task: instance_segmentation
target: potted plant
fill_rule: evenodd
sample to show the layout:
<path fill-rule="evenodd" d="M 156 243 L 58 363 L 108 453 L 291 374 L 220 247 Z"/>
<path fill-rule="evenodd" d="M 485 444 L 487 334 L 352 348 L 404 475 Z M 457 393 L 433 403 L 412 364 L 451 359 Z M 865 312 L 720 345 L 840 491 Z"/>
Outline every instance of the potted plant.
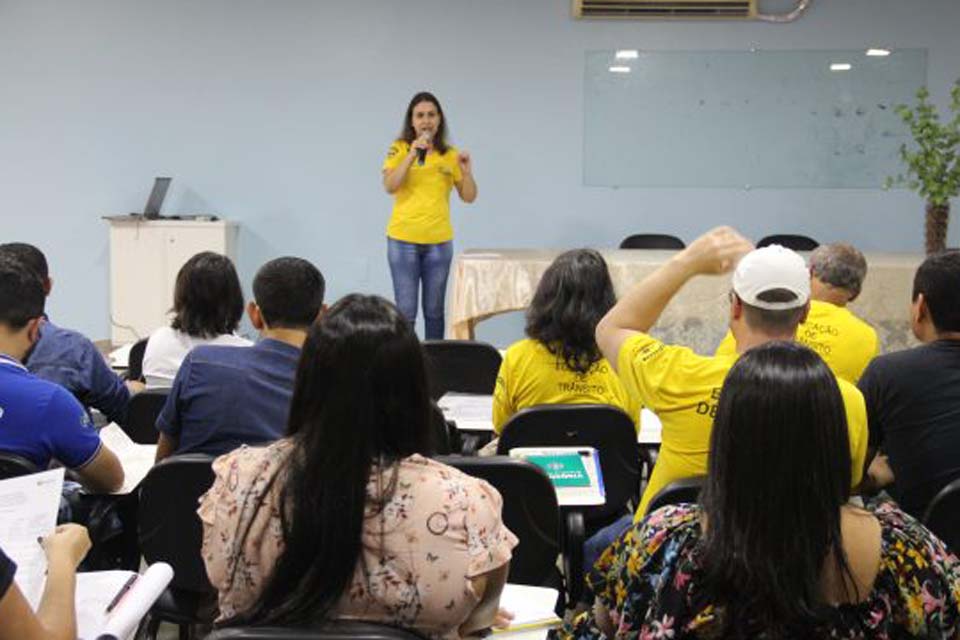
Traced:
<path fill-rule="evenodd" d="M 950 199 L 960 194 L 960 80 L 952 87 L 950 108 L 954 116 L 947 123 L 941 123 L 939 113 L 929 101 L 929 91 L 923 86 L 917 91 L 917 106 L 898 105 L 895 111 L 909 127 L 916 148 L 908 148 L 905 143 L 900 149 L 900 156 L 906 167 L 906 177 L 902 174 L 887 180 L 887 186 L 895 184 L 908 186 L 926 200 L 925 245 L 927 255 L 944 250 L 950 210 Z"/>

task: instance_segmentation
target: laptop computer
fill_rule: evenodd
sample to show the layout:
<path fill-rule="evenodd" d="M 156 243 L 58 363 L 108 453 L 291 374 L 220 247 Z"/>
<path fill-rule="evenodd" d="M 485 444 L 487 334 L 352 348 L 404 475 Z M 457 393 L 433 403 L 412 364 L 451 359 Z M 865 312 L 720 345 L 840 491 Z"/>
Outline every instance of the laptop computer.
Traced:
<path fill-rule="evenodd" d="M 168 177 L 156 177 L 153 187 L 145 207 L 143 214 L 146 219 L 157 219 L 161 218 L 160 211 L 172 178 Z"/>

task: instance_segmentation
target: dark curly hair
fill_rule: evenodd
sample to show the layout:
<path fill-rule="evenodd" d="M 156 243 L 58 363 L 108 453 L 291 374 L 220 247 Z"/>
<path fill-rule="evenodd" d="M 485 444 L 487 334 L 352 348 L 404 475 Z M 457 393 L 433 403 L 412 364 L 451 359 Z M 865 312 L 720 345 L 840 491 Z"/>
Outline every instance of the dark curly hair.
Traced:
<path fill-rule="evenodd" d="M 540 342 L 553 354 L 562 359 L 568 369 L 583 374 L 587 373 L 602 357 L 595 340 L 595 329 L 598 322 L 616 302 L 613 286 L 606 263 L 597 251 L 590 249 L 579 249 L 566 252 L 557 257 L 543 275 L 526 314 L 526 335 Z"/>
<path fill-rule="evenodd" d="M 218 335 L 232 333 L 237 329 L 244 310 L 244 299 L 239 279 L 233 264 L 228 257 L 213 252 L 205 251 L 192 256 L 179 271 L 175 282 L 172 328 L 195 337 L 212 338 Z"/>

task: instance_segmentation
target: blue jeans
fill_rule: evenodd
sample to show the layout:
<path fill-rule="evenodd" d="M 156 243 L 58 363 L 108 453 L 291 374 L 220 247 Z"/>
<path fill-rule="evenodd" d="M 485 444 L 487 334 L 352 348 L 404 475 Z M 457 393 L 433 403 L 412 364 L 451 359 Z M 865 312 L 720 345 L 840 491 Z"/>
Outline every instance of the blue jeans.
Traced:
<path fill-rule="evenodd" d="M 444 335 L 445 321 L 445 292 L 453 251 L 453 241 L 436 244 L 416 244 L 388 238 L 388 257 L 393 283 L 395 302 L 401 313 L 414 325 L 416 321 L 420 283 L 423 283 L 422 303 L 425 328 L 425 339 L 442 339 Z"/>

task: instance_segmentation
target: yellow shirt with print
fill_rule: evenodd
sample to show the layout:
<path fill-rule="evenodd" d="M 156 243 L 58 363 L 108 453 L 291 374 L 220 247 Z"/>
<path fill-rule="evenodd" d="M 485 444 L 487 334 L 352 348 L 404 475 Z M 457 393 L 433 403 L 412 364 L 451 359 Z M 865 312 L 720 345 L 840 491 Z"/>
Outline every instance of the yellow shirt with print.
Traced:
<path fill-rule="evenodd" d="M 525 339 L 512 344 L 507 350 L 498 373 L 493 402 L 493 419 L 495 431 L 499 434 L 503 426 L 513 414 L 527 407 L 544 404 L 610 404 L 622 409 L 638 424 L 640 406 L 626 391 L 613 369 L 605 359 L 599 360 L 587 374 L 580 374 L 567 368 L 562 358 L 552 354 L 539 340 Z"/>
<path fill-rule="evenodd" d="M 458 160 L 458 151 L 454 146 L 448 146 L 446 154 L 440 155 L 435 150 L 427 154 L 422 167 L 415 160 L 411 165 L 403 182 L 395 194 L 395 203 L 387 228 L 387 236 L 396 240 L 420 244 L 436 244 L 453 240 L 453 231 L 450 219 L 449 196 L 452 187 L 463 179 Z M 383 164 L 383 171 L 395 169 L 410 152 L 410 144 L 399 139 L 391 145 Z"/>
<path fill-rule="evenodd" d="M 808 316 L 804 323 L 799 325 L 796 335 L 797 341 L 817 352 L 838 377 L 856 384 L 868 364 L 879 352 L 879 341 L 876 331 L 868 324 L 856 316 L 848 309 L 824 301 L 812 300 Z M 715 352 L 716 356 L 736 354 L 736 345 L 732 334 L 729 330 Z"/>
<path fill-rule="evenodd" d="M 636 514 L 636 521 L 642 518 L 651 499 L 665 486 L 678 479 L 706 474 L 711 429 L 722 385 L 727 373 L 736 361 L 737 355 L 702 356 L 685 347 L 667 345 L 645 334 L 638 334 L 624 341 L 619 354 L 618 367 L 621 379 L 629 392 L 660 418 L 662 425 L 662 440 L 660 453 Z M 844 401 L 848 425 L 852 463 L 852 487 L 858 485 L 861 479 L 868 438 L 866 410 L 863 396 L 855 386 L 838 377 L 838 384 Z"/>

